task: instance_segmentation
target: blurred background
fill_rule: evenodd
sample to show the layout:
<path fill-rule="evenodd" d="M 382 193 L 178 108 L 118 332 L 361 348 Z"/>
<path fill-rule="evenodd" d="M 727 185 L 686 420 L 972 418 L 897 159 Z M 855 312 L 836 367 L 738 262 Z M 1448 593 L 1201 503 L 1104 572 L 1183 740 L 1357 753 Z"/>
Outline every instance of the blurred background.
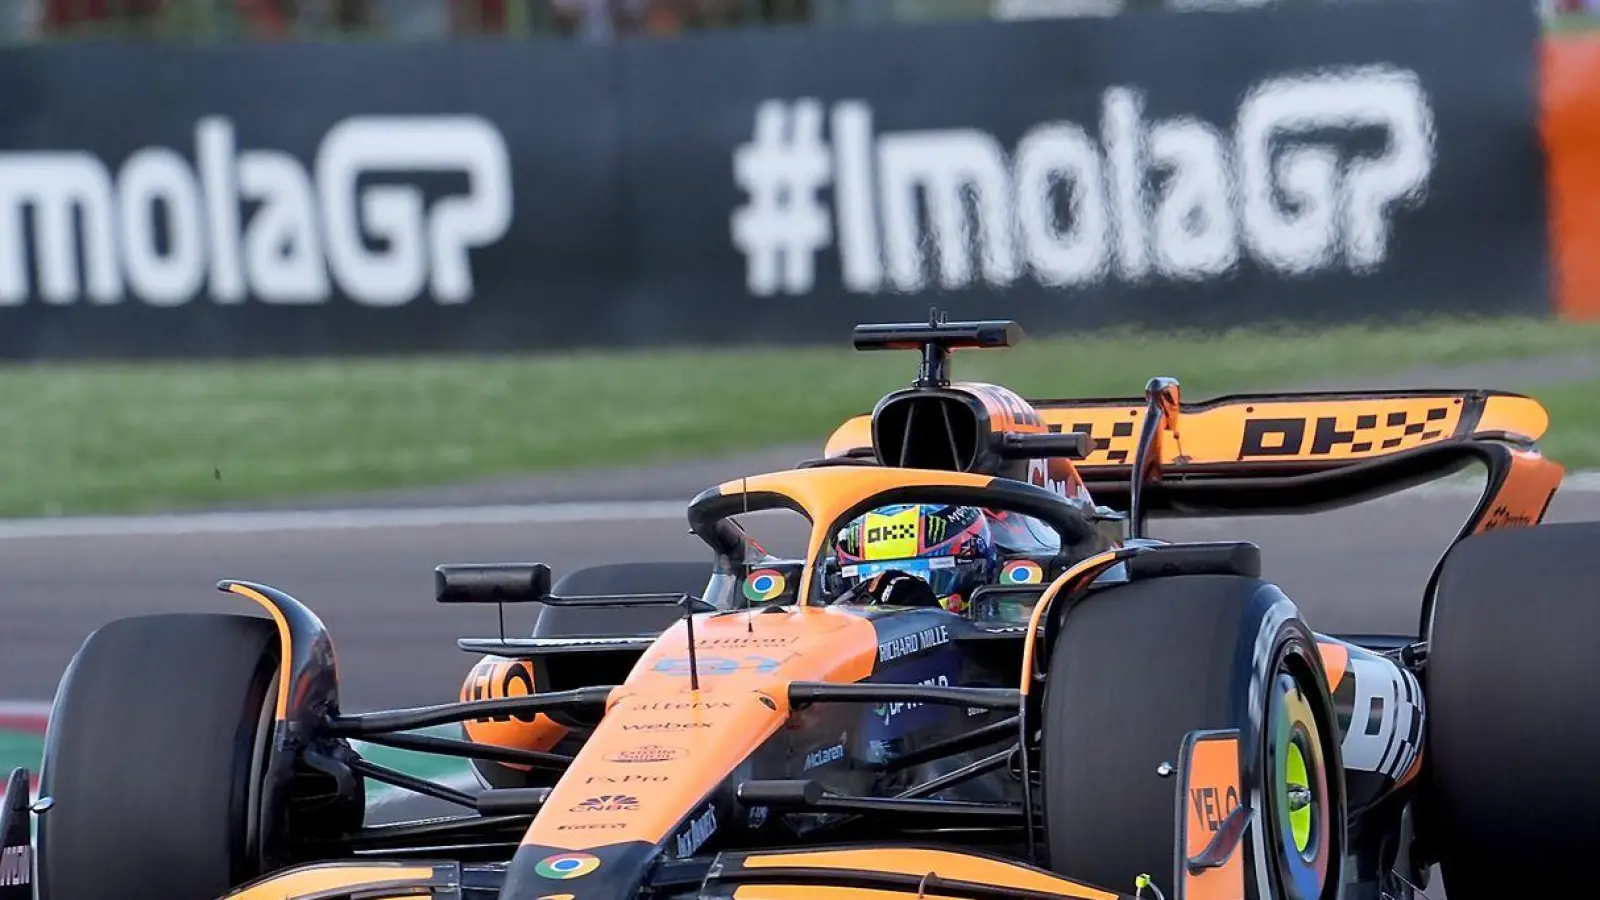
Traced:
<path fill-rule="evenodd" d="M 957 377 L 1003 382 L 1029 397 L 1137 396 L 1151 375 L 1179 377 L 1187 401 L 1238 391 L 1483 387 L 1532 393 L 1552 412 L 1544 445 L 1570 472 L 1551 520 L 1600 515 L 1600 287 L 1600 30 L 1598 0 L 171 0 L 0 0 L 0 572 L 0 769 L 37 760 L 47 702 L 69 657 L 90 630 L 118 615 L 230 607 L 210 586 L 224 576 L 272 583 L 308 601 L 333 629 L 351 709 L 453 700 L 472 660 L 453 647 L 456 635 L 492 632 L 494 616 L 434 606 L 429 569 L 442 562 L 544 559 L 560 574 L 607 561 L 704 558 L 682 527 L 683 502 L 709 484 L 818 456 L 831 429 L 912 378 L 914 358 L 850 350 L 854 322 L 924 320 L 933 305 L 958 318 L 1015 318 L 1030 334 L 1017 350 L 961 355 Z M 1477 485 L 1447 485 L 1323 517 L 1163 524 L 1170 536 L 1230 534 L 1262 542 L 1268 567 L 1326 631 L 1414 630 L 1418 591 L 1474 501 Z M 1351 558 L 1363 560 L 1362 591 L 1347 586 Z"/>
<path fill-rule="evenodd" d="M 1328 2 L 1384 2 L 1380 0 L 525 0 L 322 0 L 316 3 L 281 0 L 16 0 L 6 3 L 8 38 L 20 42 L 106 36 L 176 40 L 439 39 L 484 35 L 521 38 L 572 37 L 600 40 L 631 36 L 665 37 L 707 29 L 848 26 L 875 23 L 914 23 L 947 20 L 1024 20 L 1044 18 L 1105 16 L 1143 10 L 1194 11 L 1253 10 Z M 1536 0 L 1536 9 L 1551 29 L 1590 28 L 1600 7 L 1592 0 Z"/>

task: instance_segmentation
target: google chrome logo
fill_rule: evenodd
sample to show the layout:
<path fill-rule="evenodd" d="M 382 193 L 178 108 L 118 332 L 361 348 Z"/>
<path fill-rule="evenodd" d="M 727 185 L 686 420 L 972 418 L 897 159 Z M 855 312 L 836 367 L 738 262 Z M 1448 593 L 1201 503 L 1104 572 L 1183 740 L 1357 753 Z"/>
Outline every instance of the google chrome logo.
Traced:
<path fill-rule="evenodd" d="M 595 871 L 600 865 L 600 860 L 591 854 L 581 852 L 556 854 L 543 859 L 536 865 L 535 870 L 542 877 L 561 880 L 577 878 Z"/>
<path fill-rule="evenodd" d="M 786 587 L 786 580 L 782 572 L 774 569 L 763 569 L 750 574 L 743 584 L 743 592 L 745 597 L 753 602 L 759 602 L 769 600 L 781 595 Z"/>
<path fill-rule="evenodd" d="M 1002 584 L 1012 585 L 1023 584 L 1036 584 L 1043 581 L 1043 569 L 1038 563 L 1031 560 L 1018 560 L 1007 563 L 1002 572 L 1000 580 Z"/>

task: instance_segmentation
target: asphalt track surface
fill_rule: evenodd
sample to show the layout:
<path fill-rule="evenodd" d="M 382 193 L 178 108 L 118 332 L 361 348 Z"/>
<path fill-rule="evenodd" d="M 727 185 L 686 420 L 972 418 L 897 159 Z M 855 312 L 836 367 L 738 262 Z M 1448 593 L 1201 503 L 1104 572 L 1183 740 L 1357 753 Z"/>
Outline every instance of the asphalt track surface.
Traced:
<path fill-rule="evenodd" d="M 213 611 L 257 612 L 251 604 L 213 588 L 221 577 L 270 583 L 306 601 L 321 615 L 336 640 L 346 710 L 452 701 L 474 659 L 455 647 L 456 637 L 497 632 L 494 607 L 444 607 L 433 602 L 431 568 L 441 562 L 547 561 L 559 575 L 580 567 L 621 560 L 709 559 L 708 551 L 689 533 L 674 503 L 631 506 L 606 504 L 553 507 L 545 516 L 522 516 L 523 522 L 471 524 L 474 513 L 440 525 L 425 509 L 411 519 L 344 528 L 339 520 L 297 530 L 293 515 L 254 532 L 247 523 L 225 533 L 97 533 L 30 536 L 27 530 L 0 534 L 0 700 L 48 700 L 75 648 L 95 628 L 116 617 L 152 612 Z M 1153 522 L 1156 536 L 1254 540 L 1262 546 L 1266 575 L 1285 587 L 1318 631 L 1415 633 L 1419 594 L 1435 561 L 1471 508 L 1474 490 L 1421 488 L 1347 509 L 1310 516 Z M 1588 481 L 1566 486 L 1553 503 L 1547 521 L 1600 519 L 1600 492 Z M 527 633 L 533 616 L 528 608 L 507 607 L 507 633 Z M 768 523 L 782 537 L 796 534 L 788 520 Z"/>

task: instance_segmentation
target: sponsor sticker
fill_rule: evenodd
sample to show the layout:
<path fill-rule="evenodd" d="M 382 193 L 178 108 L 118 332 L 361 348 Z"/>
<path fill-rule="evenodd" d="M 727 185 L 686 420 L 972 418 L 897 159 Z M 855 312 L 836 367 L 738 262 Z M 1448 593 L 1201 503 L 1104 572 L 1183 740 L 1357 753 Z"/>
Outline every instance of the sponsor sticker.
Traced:
<path fill-rule="evenodd" d="M 845 755 L 845 750 L 842 744 L 837 744 L 830 747 L 818 749 L 808 754 L 805 760 L 804 770 L 809 770 L 841 760 Z"/>
<path fill-rule="evenodd" d="M 1043 581 L 1043 569 L 1038 563 L 1031 560 L 1013 560 L 1004 566 L 1001 573 L 1000 582 L 1007 585 L 1030 584 L 1037 584 Z"/>
<path fill-rule="evenodd" d="M 738 635 L 711 637 L 699 637 L 696 641 L 696 648 L 719 649 L 780 648 L 792 645 L 799 639 L 797 635 L 773 635 L 739 634 Z"/>
<path fill-rule="evenodd" d="M 571 812 L 623 812 L 634 811 L 638 809 L 638 800 L 635 796 L 623 794 L 608 794 L 588 798 L 570 809 Z"/>
<path fill-rule="evenodd" d="M 700 656 L 695 661 L 695 671 L 701 677 L 726 676 L 741 672 L 770 673 L 782 665 L 783 659 L 757 655 L 747 655 L 739 658 L 711 656 Z M 688 677 L 691 672 L 690 659 L 685 656 L 664 658 L 654 664 L 651 671 L 669 675 Z"/>
<path fill-rule="evenodd" d="M 462 702 L 471 702 L 506 699 L 529 696 L 535 693 L 531 665 L 525 660 L 489 660 L 476 665 L 463 685 L 460 696 Z M 531 710 L 477 719 L 476 722 L 508 723 L 514 720 L 525 723 L 532 723 L 539 714 Z"/>
<path fill-rule="evenodd" d="M 535 870 L 538 875 L 549 879 L 565 880 L 581 877 L 598 869 L 601 864 L 599 858 L 591 854 L 582 852 L 559 853 L 548 857 L 536 864 Z"/>
<path fill-rule="evenodd" d="M 875 714 L 881 718 L 885 725 L 901 714 L 924 706 L 923 702 L 913 701 L 905 701 L 877 704 L 874 708 Z M 949 677 L 943 674 L 916 682 L 919 686 L 942 687 L 949 686 Z"/>
<path fill-rule="evenodd" d="M 680 759 L 687 755 L 687 751 L 678 747 L 655 744 L 646 744 L 641 746 L 614 751 L 605 755 L 604 759 L 611 762 L 624 763 L 651 763 L 671 761 Z"/>
<path fill-rule="evenodd" d="M 764 602 L 782 595 L 787 585 L 785 574 L 775 569 L 763 569 L 751 573 L 745 580 L 742 588 L 745 598 L 753 602 Z"/>
<path fill-rule="evenodd" d="M 592 784 L 599 783 L 610 784 L 655 783 L 664 783 L 670 780 L 669 776 L 659 775 L 645 775 L 632 773 L 618 776 L 608 775 L 590 775 L 586 777 L 585 784 Z"/>
<path fill-rule="evenodd" d="M 704 813 L 691 822 L 686 830 L 676 837 L 676 850 L 678 858 L 687 858 L 693 855 L 715 832 L 717 825 L 714 808 L 707 808 Z"/>
<path fill-rule="evenodd" d="M 947 626 L 939 624 L 881 642 L 879 646 L 879 663 L 887 662 L 948 643 L 949 639 Z"/>
<path fill-rule="evenodd" d="M 657 701 L 633 704 L 623 708 L 632 711 L 680 711 L 704 709 L 717 709 L 732 708 L 732 701 L 700 701 Z"/>
<path fill-rule="evenodd" d="M 1273 457 L 1346 457 L 1406 449 L 1440 439 L 1453 432 L 1460 414 L 1459 409 L 1441 399 L 1420 400 L 1388 407 L 1378 403 L 1364 403 L 1354 410 L 1314 418 L 1307 414 L 1290 414 L 1283 417 L 1259 416 L 1248 418 L 1244 421 L 1238 459 Z"/>

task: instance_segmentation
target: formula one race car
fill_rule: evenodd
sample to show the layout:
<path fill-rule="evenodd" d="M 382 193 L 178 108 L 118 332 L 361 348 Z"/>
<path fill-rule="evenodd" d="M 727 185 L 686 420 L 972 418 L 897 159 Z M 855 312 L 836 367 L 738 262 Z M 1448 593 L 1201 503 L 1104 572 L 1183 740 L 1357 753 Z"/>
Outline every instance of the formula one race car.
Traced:
<path fill-rule="evenodd" d="M 1599 632 L 1597 524 L 1540 525 L 1564 471 L 1534 449 L 1548 419 L 1533 399 L 1492 391 L 1232 396 L 1190 406 L 1172 379 L 1151 380 L 1143 400 L 1026 401 L 999 386 L 950 382 L 951 350 L 1010 346 L 1021 332 L 1010 322 L 944 323 L 859 327 L 858 348 L 921 350 L 919 378 L 834 434 L 823 459 L 710 487 L 687 505 L 688 524 L 713 557 L 689 591 L 672 565 L 619 565 L 553 579 L 543 563 L 439 566 L 434 575 L 440 603 L 540 603 L 536 635 L 460 640 L 479 656 L 456 704 L 354 714 L 341 709 L 333 640 L 307 606 L 268 586 L 225 580 L 219 586 L 268 614 L 156 615 L 113 621 L 89 637 L 63 676 L 51 717 L 37 803 L 15 772 L 1 824 L 1 899 L 88 900 L 274 900 L 734 898 L 738 900 L 882 900 L 886 898 L 1267 900 L 1412 897 L 1438 864 L 1452 900 L 1486 899 L 1507 888 L 1575 884 L 1600 836 L 1594 765 L 1600 686 L 1591 637 Z M 1258 547 L 1244 542 L 1170 543 L 1146 535 L 1148 517 L 1301 512 L 1355 502 L 1450 474 L 1476 461 L 1488 470 L 1487 489 L 1423 592 L 1418 633 L 1393 637 L 1320 635 L 1262 571 Z M 351 740 L 470 758 L 484 786 L 475 792 L 426 781 L 363 759 Z M 393 785 L 464 807 L 465 815 L 381 825 L 365 822 L 367 785 Z M 752 539 L 745 523 L 775 509 L 805 518 L 804 551 L 782 559 Z M 416 732 L 460 722 L 465 740 Z M 1361 559 L 1350 559 L 1350 592 L 1362 592 Z"/>

